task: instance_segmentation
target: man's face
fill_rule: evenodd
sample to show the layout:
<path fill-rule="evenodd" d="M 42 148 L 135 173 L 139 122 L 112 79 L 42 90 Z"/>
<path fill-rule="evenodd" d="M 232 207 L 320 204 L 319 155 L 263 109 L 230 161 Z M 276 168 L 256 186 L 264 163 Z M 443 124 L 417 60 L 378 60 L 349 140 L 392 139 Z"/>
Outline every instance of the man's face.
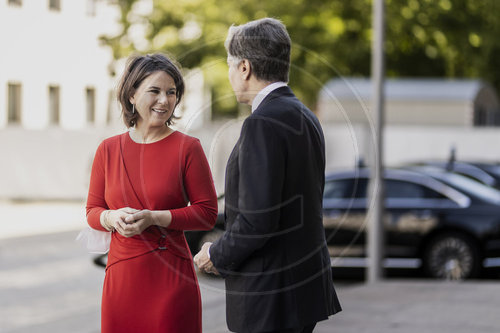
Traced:
<path fill-rule="evenodd" d="M 238 67 L 239 63 L 238 60 L 228 55 L 227 59 L 227 63 L 229 68 L 228 73 L 228 78 L 236 97 L 237 101 L 241 103 L 245 103 L 242 100 L 243 89 L 241 76 L 239 72 Z"/>

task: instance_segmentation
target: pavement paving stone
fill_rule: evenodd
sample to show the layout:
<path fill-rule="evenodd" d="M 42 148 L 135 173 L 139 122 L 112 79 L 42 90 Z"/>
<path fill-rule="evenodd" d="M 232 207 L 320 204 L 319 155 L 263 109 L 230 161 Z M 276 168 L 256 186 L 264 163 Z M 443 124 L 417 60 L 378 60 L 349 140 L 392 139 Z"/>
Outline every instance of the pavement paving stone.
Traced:
<path fill-rule="evenodd" d="M 363 285 L 339 290 L 339 296 L 343 307 L 343 311 L 318 325 L 317 332 L 370 333 L 402 332 L 409 333 L 452 333 L 471 333 L 475 332 L 488 333 L 498 333 L 500 329 L 500 317 L 499 313 L 500 305 L 500 282 L 475 281 L 465 282 L 449 282 L 410 280 L 401 281 L 397 280 L 391 280 L 371 285 Z"/>

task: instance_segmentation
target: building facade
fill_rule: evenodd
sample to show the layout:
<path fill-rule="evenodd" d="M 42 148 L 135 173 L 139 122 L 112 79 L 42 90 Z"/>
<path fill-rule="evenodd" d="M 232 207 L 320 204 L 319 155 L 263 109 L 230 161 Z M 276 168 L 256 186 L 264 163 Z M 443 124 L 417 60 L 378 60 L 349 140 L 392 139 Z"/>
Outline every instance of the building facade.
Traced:
<path fill-rule="evenodd" d="M 500 105 L 498 96 L 492 86 L 480 80 L 474 79 L 456 79 L 452 80 L 432 78 L 414 78 L 410 79 L 387 79 L 385 83 L 385 125 L 472 127 L 477 126 L 500 126 Z M 354 124 L 368 123 L 372 85 L 370 79 L 356 78 L 339 78 L 327 82 L 320 93 L 318 103 L 318 114 L 324 122 L 341 124 L 347 122 Z"/>
<path fill-rule="evenodd" d="M 113 81 L 109 74 L 109 66 L 112 60 L 112 54 L 110 49 L 99 43 L 99 36 L 117 34 L 119 9 L 108 1 L 90 0 L 0 0 L 0 44 L 2 48 L 0 55 L 0 128 L 15 127 L 26 129 L 44 129 L 55 127 L 66 129 L 79 129 L 91 126 L 105 126 L 111 119 L 110 91 L 113 87 Z"/>
<path fill-rule="evenodd" d="M 82 199 L 85 195 L 92 157 L 99 140 L 108 135 L 112 126 L 120 123 L 115 104 L 110 97 L 115 84 L 108 68 L 112 62 L 112 51 L 100 43 L 99 36 L 117 34 L 119 27 L 119 7 L 106 0 L 0 0 L 0 122 L 0 150 L 2 157 L 0 168 L 0 199 Z"/>
<path fill-rule="evenodd" d="M 500 149 L 494 143 L 500 140 L 498 128 L 500 124 L 500 105 L 498 96 L 492 86 L 478 79 L 458 79 L 452 80 L 432 78 L 413 78 L 411 79 L 386 79 L 385 86 L 384 121 L 383 136 L 383 164 L 387 166 L 395 166 L 420 160 L 447 160 L 451 149 L 457 149 L 458 159 L 474 161 L 500 161 Z M 343 168 L 351 169 L 357 166 L 360 159 L 371 165 L 377 157 L 374 152 L 376 140 L 371 103 L 372 85 L 370 79 L 356 78 L 335 78 L 326 83 L 319 95 L 317 113 L 323 125 L 327 144 L 327 169 L 332 170 Z"/>

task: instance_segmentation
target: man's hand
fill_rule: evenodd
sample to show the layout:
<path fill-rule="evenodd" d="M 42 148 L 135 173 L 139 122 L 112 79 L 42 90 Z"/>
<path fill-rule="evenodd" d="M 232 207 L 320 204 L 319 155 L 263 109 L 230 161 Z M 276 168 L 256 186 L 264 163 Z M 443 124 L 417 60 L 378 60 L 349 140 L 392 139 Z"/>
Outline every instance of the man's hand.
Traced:
<path fill-rule="evenodd" d="M 208 256 L 208 251 L 209 247 L 213 244 L 211 242 L 208 242 L 204 243 L 200 251 L 196 255 L 195 254 L 194 261 L 199 270 L 207 273 L 211 273 L 216 275 L 220 275 Z"/>

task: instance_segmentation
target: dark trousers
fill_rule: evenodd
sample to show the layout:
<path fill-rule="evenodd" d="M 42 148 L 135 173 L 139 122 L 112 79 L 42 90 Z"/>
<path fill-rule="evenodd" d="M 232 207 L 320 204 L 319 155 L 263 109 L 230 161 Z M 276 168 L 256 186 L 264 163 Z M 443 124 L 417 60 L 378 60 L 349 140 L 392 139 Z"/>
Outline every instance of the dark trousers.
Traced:
<path fill-rule="evenodd" d="M 276 331 L 266 332 L 264 333 L 312 333 L 316 325 L 316 323 L 313 323 L 315 324 L 305 326 L 305 327 L 289 329 L 280 330 Z"/>

